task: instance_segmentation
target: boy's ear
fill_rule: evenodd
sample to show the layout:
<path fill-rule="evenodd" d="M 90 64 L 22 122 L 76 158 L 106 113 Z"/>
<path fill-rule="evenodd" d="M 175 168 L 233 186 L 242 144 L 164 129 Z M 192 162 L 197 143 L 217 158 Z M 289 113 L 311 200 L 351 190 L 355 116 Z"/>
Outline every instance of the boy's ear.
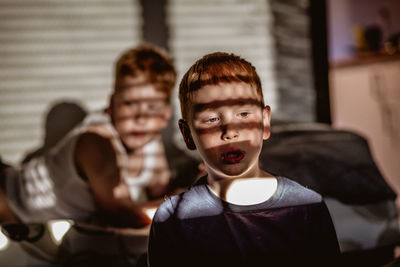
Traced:
<path fill-rule="evenodd" d="M 187 122 L 182 119 L 180 119 L 178 123 L 179 125 L 180 130 L 185 142 L 188 149 L 191 150 L 195 150 L 196 148 L 195 144 L 191 135 L 190 129 L 187 123 Z"/>
<path fill-rule="evenodd" d="M 270 106 L 266 105 L 263 109 L 263 124 L 264 128 L 263 139 L 265 140 L 269 138 L 270 136 L 270 125 L 271 113 Z"/>

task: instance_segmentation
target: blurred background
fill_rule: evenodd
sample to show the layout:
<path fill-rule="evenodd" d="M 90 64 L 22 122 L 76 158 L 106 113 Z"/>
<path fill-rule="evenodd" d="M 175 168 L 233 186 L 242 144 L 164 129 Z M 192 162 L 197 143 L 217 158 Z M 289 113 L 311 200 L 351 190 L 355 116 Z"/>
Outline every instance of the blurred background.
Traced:
<path fill-rule="evenodd" d="M 195 60 L 208 52 L 219 51 L 232 52 L 244 57 L 255 65 L 262 80 L 265 100 L 271 106 L 273 121 L 286 121 L 304 123 L 326 123 L 335 128 L 352 130 L 365 137 L 369 141 L 374 158 L 388 183 L 400 193 L 400 87 L 400 48 L 398 35 L 400 31 L 400 2 L 396 0 L 209 0 L 202 1 L 188 0 L 88 0 L 84 1 L 72 0 L 0 0 L 0 155 L 3 161 L 16 165 L 43 149 L 52 145 L 88 112 L 105 108 L 112 89 L 114 62 L 121 52 L 144 41 L 151 42 L 168 50 L 174 58 L 178 71 L 178 80 Z M 176 90 L 174 96 L 175 114 L 168 129 L 172 142 L 181 143 L 176 124 L 180 114 Z"/>
<path fill-rule="evenodd" d="M 174 59 L 178 72 L 178 83 L 189 66 L 206 53 L 217 51 L 233 52 L 245 58 L 254 64 L 262 80 L 265 100 L 272 108 L 272 131 L 277 123 L 320 124 L 327 125 L 335 129 L 349 130 L 364 137 L 368 141 L 374 160 L 386 181 L 399 195 L 400 191 L 400 60 L 400 1 L 396 0 L 167 0 L 67 0 L 0 0 L 0 158 L 7 164 L 18 165 L 32 157 L 42 153 L 52 146 L 88 113 L 105 108 L 113 86 L 114 61 L 123 51 L 142 42 L 150 42 L 167 49 Z M 177 126 L 180 111 L 176 89 L 173 95 L 175 113 L 165 134 L 166 140 L 181 148 L 182 142 Z M 15 256 L 19 251 L 13 244 L 16 252 L 1 256 L 4 262 L 17 261 L 28 262 L 25 258 Z"/>
<path fill-rule="evenodd" d="M 334 128 L 347 129 L 359 134 L 367 139 L 375 161 L 384 177 L 389 184 L 399 195 L 400 189 L 400 39 L 400 1 L 392 0 L 327 0 L 326 5 L 327 37 L 329 68 L 328 74 L 329 80 L 330 106 L 331 121 Z"/>

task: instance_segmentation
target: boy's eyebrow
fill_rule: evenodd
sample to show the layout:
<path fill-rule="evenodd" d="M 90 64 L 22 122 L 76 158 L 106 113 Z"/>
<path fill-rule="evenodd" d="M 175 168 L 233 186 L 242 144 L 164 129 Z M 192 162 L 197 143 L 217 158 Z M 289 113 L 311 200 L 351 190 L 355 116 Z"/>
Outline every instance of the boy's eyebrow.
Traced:
<path fill-rule="evenodd" d="M 230 127 L 233 129 L 239 130 L 242 129 L 260 129 L 260 125 L 263 123 L 261 121 L 257 122 L 255 121 L 250 122 L 232 123 L 231 122 Z M 203 129 L 200 125 L 196 130 L 197 133 L 200 134 L 208 134 L 218 132 L 220 131 L 220 126 L 215 126 L 204 128 Z"/>
<path fill-rule="evenodd" d="M 165 102 L 167 98 L 167 97 L 158 96 L 156 97 L 140 97 L 138 100 L 137 97 L 129 97 L 129 96 L 122 99 L 124 101 L 128 101 L 132 103 L 136 103 L 147 102 L 151 103 L 152 102 Z"/>
<path fill-rule="evenodd" d="M 203 111 L 207 109 L 214 109 L 219 108 L 225 106 L 246 105 L 255 105 L 260 107 L 263 108 L 263 104 L 262 101 L 252 98 L 242 98 L 238 99 L 229 99 L 218 101 L 213 101 L 206 103 L 202 103 L 196 104 L 192 107 L 194 112 L 199 112 Z"/>

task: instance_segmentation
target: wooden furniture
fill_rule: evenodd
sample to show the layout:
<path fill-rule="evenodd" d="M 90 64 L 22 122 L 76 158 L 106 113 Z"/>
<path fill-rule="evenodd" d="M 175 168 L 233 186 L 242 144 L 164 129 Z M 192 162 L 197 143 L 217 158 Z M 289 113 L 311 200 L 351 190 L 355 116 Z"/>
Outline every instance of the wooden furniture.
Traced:
<path fill-rule="evenodd" d="M 330 82 L 330 92 L 332 119 L 332 126 L 337 129 L 343 129 L 355 132 L 366 138 L 369 143 L 375 161 L 386 180 L 399 195 L 400 189 L 400 54 L 391 56 L 383 55 L 365 55 L 360 58 L 356 58 L 334 64 L 331 66 L 329 74 Z"/>

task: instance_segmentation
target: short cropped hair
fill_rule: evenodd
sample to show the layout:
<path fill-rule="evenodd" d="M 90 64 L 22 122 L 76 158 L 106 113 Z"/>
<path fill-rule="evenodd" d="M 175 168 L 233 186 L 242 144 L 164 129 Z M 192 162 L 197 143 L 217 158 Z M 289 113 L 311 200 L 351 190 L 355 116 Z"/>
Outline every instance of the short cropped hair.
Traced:
<path fill-rule="evenodd" d="M 155 85 L 156 89 L 165 92 L 169 100 L 176 81 L 176 71 L 172 60 L 164 50 L 151 44 L 143 44 L 126 51 L 119 57 L 115 65 L 115 76 L 114 91 L 116 92 L 121 89 L 121 83 L 124 77 L 129 76 L 136 77 L 140 75 L 144 75 L 147 83 L 148 82 Z"/>
<path fill-rule="evenodd" d="M 255 88 L 259 97 L 260 102 L 263 106 L 264 104 L 262 88 L 260 79 L 254 66 L 249 62 L 235 54 L 222 52 L 215 52 L 204 56 L 193 64 L 185 74 L 182 79 L 179 88 L 179 96 L 181 108 L 182 118 L 187 121 L 192 101 L 192 96 L 195 91 L 207 85 L 217 85 L 221 83 L 243 82 L 248 84 Z"/>

